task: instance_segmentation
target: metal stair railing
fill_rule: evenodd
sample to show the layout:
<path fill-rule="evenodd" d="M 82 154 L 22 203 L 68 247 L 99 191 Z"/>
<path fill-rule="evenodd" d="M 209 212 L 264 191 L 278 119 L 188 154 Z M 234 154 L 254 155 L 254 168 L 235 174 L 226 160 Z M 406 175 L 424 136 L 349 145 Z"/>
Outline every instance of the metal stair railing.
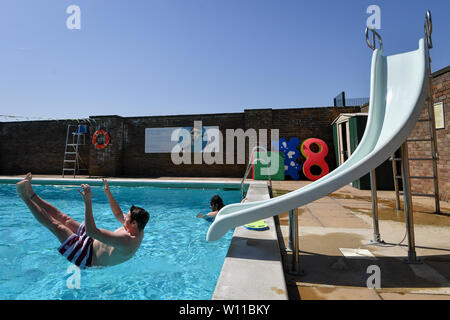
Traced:
<path fill-rule="evenodd" d="M 266 162 L 265 164 L 269 165 L 270 161 L 269 160 L 268 153 L 266 148 L 261 146 L 255 146 L 252 150 L 250 155 L 249 156 L 249 162 L 246 169 L 245 173 L 242 179 L 241 180 L 241 196 L 243 200 L 244 198 L 244 189 L 245 181 L 249 174 L 251 169 L 257 162 L 259 160 L 263 162 L 263 160 L 259 158 L 255 159 L 254 159 L 253 155 L 256 150 L 260 149 L 265 152 L 266 158 Z M 272 198 L 272 184 L 270 170 L 269 172 L 268 177 L 270 195 Z"/>
<path fill-rule="evenodd" d="M 439 184 L 437 162 L 439 158 L 437 145 L 436 128 L 434 110 L 433 93 L 431 69 L 430 49 L 433 48 L 431 36 L 432 32 L 432 22 L 431 13 L 427 11 L 424 28 L 427 46 L 427 55 L 429 90 L 429 96 L 426 102 L 428 111 L 427 118 L 417 120 L 420 122 L 428 122 L 430 138 L 424 138 L 408 139 L 405 143 L 410 143 L 429 142 L 431 146 L 431 157 L 413 158 L 408 158 L 408 167 L 410 161 L 432 161 L 432 165 L 433 175 L 429 176 L 410 176 L 409 179 L 420 179 L 433 180 L 434 189 L 434 193 L 411 193 L 412 196 L 427 197 L 434 198 L 435 202 L 435 213 L 440 214 Z M 400 195 L 404 195 L 404 192 L 399 190 L 398 181 L 397 179 L 402 179 L 402 175 L 399 176 L 396 161 L 402 160 L 394 155 L 392 157 L 392 163 L 394 179 L 394 183 L 396 196 L 396 209 L 400 210 Z"/>

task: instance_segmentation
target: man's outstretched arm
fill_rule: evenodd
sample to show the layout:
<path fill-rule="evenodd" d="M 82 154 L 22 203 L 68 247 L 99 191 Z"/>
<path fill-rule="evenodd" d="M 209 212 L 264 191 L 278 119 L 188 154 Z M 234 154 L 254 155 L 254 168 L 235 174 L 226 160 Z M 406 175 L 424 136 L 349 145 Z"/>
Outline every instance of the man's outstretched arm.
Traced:
<path fill-rule="evenodd" d="M 83 191 L 78 190 L 82 196 L 85 204 L 85 224 L 86 234 L 89 236 L 94 233 L 94 232 L 97 228 L 96 227 L 95 221 L 93 217 L 92 204 L 92 192 L 89 185 L 85 184 L 82 184 L 81 187 Z"/>
<path fill-rule="evenodd" d="M 97 228 L 95 222 L 93 215 L 92 206 L 92 192 L 89 185 L 81 184 L 83 191 L 78 191 L 82 194 L 85 205 L 85 222 L 86 234 L 91 237 L 100 241 L 108 245 L 116 247 L 121 247 L 125 246 L 132 245 L 134 237 L 127 234 L 111 232 L 111 231 Z"/>
<path fill-rule="evenodd" d="M 113 196 L 110 191 L 108 183 L 106 179 L 103 179 L 104 187 L 104 191 L 107 196 L 111 209 L 114 215 L 118 221 L 122 224 L 124 224 L 125 220 L 125 216 L 120 207 L 115 200 Z"/>
<path fill-rule="evenodd" d="M 135 245 L 135 237 L 132 236 L 126 233 L 120 233 L 114 232 L 104 229 L 100 229 L 96 228 L 92 234 L 87 233 L 87 235 L 101 242 L 113 247 L 120 248 L 131 246 Z"/>

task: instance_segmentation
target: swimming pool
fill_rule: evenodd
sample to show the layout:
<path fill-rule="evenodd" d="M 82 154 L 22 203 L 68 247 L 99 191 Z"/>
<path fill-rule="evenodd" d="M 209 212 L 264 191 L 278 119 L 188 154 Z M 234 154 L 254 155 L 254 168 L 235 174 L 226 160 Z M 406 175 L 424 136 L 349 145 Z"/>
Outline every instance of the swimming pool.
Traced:
<path fill-rule="evenodd" d="M 146 227 L 143 242 L 134 257 L 122 264 L 110 267 L 81 270 L 80 289 L 69 289 L 67 283 L 73 276 L 73 272 L 67 269 L 72 265 L 56 251 L 60 243 L 50 232 L 36 221 L 26 206 L 17 195 L 13 184 L 0 184 L 0 299 L 143 299 L 162 300 L 195 299 L 211 299 L 232 237 L 232 230 L 224 238 L 216 242 L 206 242 L 205 238 L 210 222 L 195 217 L 198 212 L 208 213 L 210 197 L 218 193 L 226 204 L 240 202 L 240 191 L 227 189 L 208 189 L 162 188 L 150 186 L 130 187 L 110 186 L 111 191 L 125 213 L 132 204 L 143 207 L 150 213 L 150 220 Z M 79 222 L 84 221 L 84 205 L 76 186 L 33 185 L 34 190 L 43 198 Z M 120 226 L 110 210 L 107 198 L 101 187 L 93 187 L 93 210 L 97 227 L 114 230 Z"/>

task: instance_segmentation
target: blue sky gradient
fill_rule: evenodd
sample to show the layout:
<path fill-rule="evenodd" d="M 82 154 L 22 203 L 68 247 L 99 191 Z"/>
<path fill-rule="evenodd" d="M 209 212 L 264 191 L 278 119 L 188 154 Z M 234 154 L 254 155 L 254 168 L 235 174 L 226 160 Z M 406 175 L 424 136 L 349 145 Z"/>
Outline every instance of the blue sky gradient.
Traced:
<path fill-rule="evenodd" d="M 381 7 L 381 31 L 386 55 L 417 49 L 419 38 L 423 37 L 423 26 L 426 9 L 431 10 L 433 17 L 433 71 L 450 65 L 450 18 L 450 0 L 414 1 L 379 1 L 351 0 L 329 1 L 277 0 L 39 0 L 2 0 L 0 4 L 0 29 L 1 39 L 0 114 L 34 117 L 63 118 L 82 118 L 94 115 L 146 116 L 155 115 L 239 112 L 252 108 L 283 108 L 332 105 L 334 96 L 344 89 L 348 98 L 369 97 L 371 51 L 365 43 L 364 31 L 369 14 L 365 13 L 368 6 L 374 4 Z M 81 30 L 68 30 L 66 8 L 74 3 L 81 8 Z"/>

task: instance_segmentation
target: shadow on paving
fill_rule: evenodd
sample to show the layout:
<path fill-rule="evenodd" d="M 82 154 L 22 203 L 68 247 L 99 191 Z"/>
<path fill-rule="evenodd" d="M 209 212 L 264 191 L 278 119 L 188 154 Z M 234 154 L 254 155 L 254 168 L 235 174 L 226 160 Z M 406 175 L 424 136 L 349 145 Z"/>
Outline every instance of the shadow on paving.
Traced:
<path fill-rule="evenodd" d="M 423 264 L 419 264 L 411 265 L 404 262 L 406 257 L 378 257 L 375 259 L 353 258 L 349 259 L 342 256 L 332 256 L 301 252 L 299 257 L 300 269 L 306 273 L 302 276 L 294 276 L 288 273 L 291 269 L 293 255 L 290 253 L 283 253 L 283 265 L 290 299 L 300 299 L 296 285 L 318 285 L 339 286 L 361 288 L 367 288 L 367 281 L 373 272 L 367 272 L 367 268 L 372 265 L 376 265 L 380 268 L 381 276 L 381 289 L 400 288 L 406 290 L 410 289 L 450 287 L 450 254 L 425 256 L 420 258 Z M 437 276 L 433 280 L 433 275 L 429 276 L 425 278 L 418 275 L 414 272 L 413 268 L 420 271 L 438 270 L 442 277 Z M 442 281 L 444 277 L 446 281 Z"/>
<path fill-rule="evenodd" d="M 416 249 L 425 249 L 440 250 L 442 254 L 420 256 L 421 264 L 409 264 L 405 262 L 407 258 L 407 245 L 398 245 L 387 243 L 380 247 L 403 247 L 405 255 L 399 256 L 378 256 L 374 259 L 354 257 L 346 258 L 341 254 L 336 252 L 336 248 L 327 254 L 321 254 L 299 250 L 299 262 L 300 268 L 305 274 L 301 276 L 293 275 L 289 273 L 292 269 L 293 253 L 286 251 L 285 240 L 281 232 L 279 222 L 277 217 L 276 222 L 277 231 L 282 258 L 289 299 L 294 300 L 301 299 L 297 286 L 325 286 L 348 287 L 356 289 L 361 288 L 367 288 L 367 280 L 374 272 L 367 272 L 368 266 L 375 265 L 380 268 L 381 289 L 396 289 L 400 287 L 400 291 L 405 291 L 426 288 L 450 288 L 450 250 L 448 249 L 416 246 Z M 338 239 L 339 247 L 345 247 L 352 248 L 355 239 L 350 239 L 349 243 L 344 243 Z M 300 236 L 300 243 L 306 244 Z M 321 246 L 330 247 L 322 242 Z M 317 242 L 321 238 L 313 239 Z M 363 246 L 361 249 L 370 249 Z"/>

